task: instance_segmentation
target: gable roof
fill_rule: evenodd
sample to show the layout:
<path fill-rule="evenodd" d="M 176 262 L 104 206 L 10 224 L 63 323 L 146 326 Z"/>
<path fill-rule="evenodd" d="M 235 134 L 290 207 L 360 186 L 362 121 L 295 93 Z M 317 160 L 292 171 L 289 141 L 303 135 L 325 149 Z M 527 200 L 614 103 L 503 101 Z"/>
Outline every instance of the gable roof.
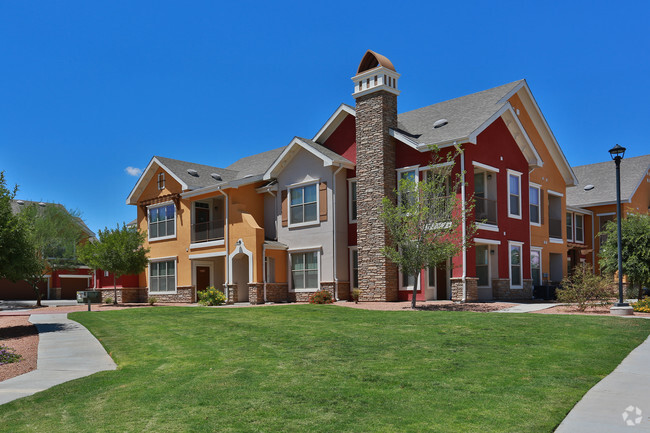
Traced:
<path fill-rule="evenodd" d="M 566 189 L 566 197 L 567 205 L 585 207 L 616 203 L 616 173 L 614 160 L 599 163 L 572 167 L 579 180 L 579 185 Z M 621 202 L 629 202 L 650 169 L 650 155 L 637 156 L 639 157 L 625 158 L 621 160 Z M 584 190 L 585 185 L 594 185 L 593 189 L 589 191 Z"/>
<path fill-rule="evenodd" d="M 398 130 L 421 144 L 428 145 L 441 145 L 455 141 L 459 142 L 469 140 L 473 133 L 479 129 L 508 103 L 504 98 L 515 88 L 525 81 L 520 80 L 514 82 L 472 94 L 442 102 L 407 112 L 398 115 Z M 448 123 L 440 128 L 434 128 L 434 123 L 441 119 L 447 119 Z"/>
<path fill-rule="evenodd" d="M 33 205 L 42 207 L 51 206 L 59 207 L 69 213 L 67 209 L 62 204 L 56 203 L 52 203 L 38 202 L 26 200 L 16 199 L 11 199 L 10 202 L 10 207 L 13 214 L 16 215 L 26 208 Z M 85 223 L 80 217 L 74 216 L 73 218 L 81 228 L 89 237 L 91 240 L 95 239 L 95 234 Z"/>
<path fill-rule="evenodd" d="M 287 146 L 285 146 L 246 157 L 240 159 L 234 163 L 227 167 L 227 169 L 237 172 L 238 174 L 237 178 L 243 178 L 248 175 L 257 175 L 265 173 L 286 147 Z"/>

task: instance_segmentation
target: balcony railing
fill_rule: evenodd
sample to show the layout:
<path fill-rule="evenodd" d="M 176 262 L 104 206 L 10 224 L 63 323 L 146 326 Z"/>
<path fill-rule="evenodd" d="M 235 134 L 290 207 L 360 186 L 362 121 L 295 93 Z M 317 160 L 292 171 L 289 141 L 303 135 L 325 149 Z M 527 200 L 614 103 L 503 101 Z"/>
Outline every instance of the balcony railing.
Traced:
<path fill-rule="evenodd" d="M 562 221 L 561 219 L 549 218 L 549 237 L 560 239 L 562 239 Z"/>
<path fill-rule="evenodd" d="M 476 221 L 487 224 L 497 225 L 497 204 L 496 200 L 489 199 L 480 197 L 475 197 L 475 207 Z"/>
<path fill-rule="evenodd" d="M 223 219 L 218 221 L 210 221 L 192 224 L 191 237 L 191 243 L 197 243 L 215 241 L 224 239 L 224 223 Z"/>

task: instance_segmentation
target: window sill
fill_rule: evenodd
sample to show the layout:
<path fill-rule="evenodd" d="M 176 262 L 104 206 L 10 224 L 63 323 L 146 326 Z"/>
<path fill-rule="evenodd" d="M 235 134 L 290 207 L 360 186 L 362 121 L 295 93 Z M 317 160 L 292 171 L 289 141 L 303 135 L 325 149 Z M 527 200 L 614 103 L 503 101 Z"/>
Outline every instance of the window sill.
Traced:
<path fill-rule="evenodd" d="M 509 218 L 521 220 L 522 219 L 521 215 L 510 214 L 509 212 L 508 216 Z"/>
<path fill-rule="evenodd" d="M 549 237 L 549 242 L 551 243 L 558 244 L 562 244 L 564 243 L 563 239 L 559 238 L 557 238 Z"/>
<path fill-rule="evenodd" d="M 149 289 L 147 289 L 149 294 L 154 295 L 162 295 L 177 294 L 177 290 L 171 291 L 165 291 L 161 292 L 159 291 L 157 292 L 149 291 Z"/>
<path fill-rule="evenodd" d="M 167 240 L 176 239 L 176 235 L 172 235 L 174 236 L 169 236 L 152 238 L 148 239 L 148 241 L 149 243 L 161 241 Z"/>
<path fill-rule="evenodd" d="M 485 230 L 489 231 L 498 232 L 499 230 L 498 225 L 489 224 L 483 223 L 477 223 L 476 225 L 477 229 Z"/>
<path fill-rule="evenodd" d="M 195 249 L 211 247 L 218 246 L 223 246 L 224 244 L 224 240 L 222 239 L 223 240 L 209 241 L 204 242 L 192 243 L 190 245 L 190 249 Z"/>
<path fill-rule="evenodd" d="M 293 224 L 289 223 L 288 227 L 289 229 L 296 228 L 300 228 L 307 227 L 316 226 L 320 225 L 320 220 L 315 220 L 317 221 L 312 221 L 300 223 L 295 223 Z"/>
<path fill-rule="evenodd" d="M 311 293 L 319 291 L 321 289 L 314 288 L 311 288 L 307 289 L 293 289 L 292 291 L 296 293 Z"/>
<path fill-rule="evenodd" d="M 540 227 L 541 227 L 541 223 L 531 221 L 530 224 L 531 226 Z"/>

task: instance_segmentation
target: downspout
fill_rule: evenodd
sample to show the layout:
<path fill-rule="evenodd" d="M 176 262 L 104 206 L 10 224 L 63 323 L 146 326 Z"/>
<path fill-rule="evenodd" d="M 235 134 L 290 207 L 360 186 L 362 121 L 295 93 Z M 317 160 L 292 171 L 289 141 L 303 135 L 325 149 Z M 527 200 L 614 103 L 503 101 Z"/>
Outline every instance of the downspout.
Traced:
<path fill-rule="evenodd" d="M 267 287 L 266 266 L 266 243 L 263 243 L 262 250 L 263 272 L 263 290 L 264 302 L 266 305 L 267 301 Z"/>
<path fill-rule="evenodd" d="M 466 274 L 467 271 L 466 260 L 467 259 L 466 254 L 467 251 L 465 242 L 466 232 L 466 198 L 465 175 L 465 163 L 464 152 L 459 148 L 461 152 L 460 156 L 461 164 L 461 171 L 462 175 L 461 182 L 462 216 L 462 238 L 463 242 L 462 255 L 462 285 L 463 289 L 462 302 L 466 302 L 467 295 L 466 280 L 467 275 Z"/>
<path fill-rule="evenodd" d="M 229 301 L 229 296 L 228 283 L 230 279 L 229 258 L 230 251 L 229 246 L 229 197 L 227 193 L 220 189 L 219 192 L 225 196 L 226 207 L 225 212 L 226 216 L 225 220 L 225 235 L 226 253 L 225 260 L 226 272 L 224 286 L 226 296 L 226 300 Z"/>
<path fill-rule="evenodd" d="M 339 300 L 338 291 L 338 285 L 337 262 L 337 236 L 336 213 L 336 175 L 344 168 L 340 163 L 338 169 L 333 173 L 332 178 L 332 214 L 333 236 L 333 262 L 334 284 L 334 290 L 335 294 L 334 297 L 337 302 Z"/>
<path fill-rule="evenodd" d="M 596 272 L 595 252 L 595 248 L 596 236 L 594 231 L 595 227 L 595 223 L 594 221 L 596 216 L 593 212 L 591 217 L 592 239 L 591 243 L 592 251 L 592 272 L 595 276 Z"/>
<path fill-rule="evenodd" d="M 263 258 L 263 283 L 264 303 L 267 303 L 267 285 L 266 262 L 266 244 L 264 243 L 262 248 Z M 277 235 L 278 226 L 277 228 L 277 196 L 271 191 L 267 191 L 273 196 L 274 208 L 274 215 L 275 239 L 277 240 L 278 236 Z"/>

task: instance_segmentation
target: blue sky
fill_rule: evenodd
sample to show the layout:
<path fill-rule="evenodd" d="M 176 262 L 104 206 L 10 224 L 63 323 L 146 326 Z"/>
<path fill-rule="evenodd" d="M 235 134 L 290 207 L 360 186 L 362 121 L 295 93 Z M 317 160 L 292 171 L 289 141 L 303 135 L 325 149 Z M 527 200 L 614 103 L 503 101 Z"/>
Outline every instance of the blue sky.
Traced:
<path fill-rule="evenodd" d="M 293 136 L 312 137 L 341 102 L 353 103 L 351 78 L 367 48 L 388 56 L 401 74 L 399 112 L 406 111 L 525 78 L 572 166 L 608 160 L 607 150 L 617 143 L 629 148 L 626 157 L 650 153 L 649 139 L 644 134 L 650 118 L 650 40 L 647 30 L 650 12 L 648 1 L 591 1 L 577 2 L 408 2 L 308 2 L 120 1 L 102 2 L 70 1 L 5 1 L 0 3 L 0 166 L 11 184 L 19 184 L 19 198 L 58 202 L 79 211 L 92 230 L 134 219 L 136 210 L 124 201 L 137 180 L 126 168 L 144 168 L 154 154 L 223 167 L 244 156 L 288 144 Z"/>

